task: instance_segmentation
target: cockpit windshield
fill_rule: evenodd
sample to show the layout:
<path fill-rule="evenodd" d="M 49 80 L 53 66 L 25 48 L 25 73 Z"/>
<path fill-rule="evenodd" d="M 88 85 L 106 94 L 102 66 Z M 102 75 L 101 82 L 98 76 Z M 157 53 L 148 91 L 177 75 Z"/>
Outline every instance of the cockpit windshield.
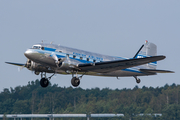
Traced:
<path fill-rule="evenodd" d="M 33 44 L 32 49 L 41 49 L 41 45 L 34 45 Z"/>

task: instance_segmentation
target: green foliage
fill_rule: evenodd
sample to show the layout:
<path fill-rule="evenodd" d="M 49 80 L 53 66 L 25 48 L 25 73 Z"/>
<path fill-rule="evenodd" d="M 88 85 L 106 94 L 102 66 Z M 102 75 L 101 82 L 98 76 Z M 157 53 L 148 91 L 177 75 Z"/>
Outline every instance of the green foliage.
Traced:
<path fill-rule="evenodd" d="M 31 105 L 30 101 L 28 100 L 16 100 L 16 101 L 13 106 L 13 109 L 14 113 L 20 113 L 27 114 L 31 114 L 31 111 L 29 106 Z"/>
<path fill-rule="evenodd" d="M 125 120 L 130 118 L 134 120 L 148 120 L 155 119 L 159 120 L 164 119 L 169 120 L 176 119 L 180 119 L 180 107 L 179 103 L 180 95 L 179 96 L 180 89 L 180 85 L 173 84 L 170 86 L 166 84 L 164 87 L 159 88 L 147 87 L 143 86 L 141 89 L 136 86 L 132 89 L 112 90 L 108 88 L 105 88 L 101 90 L 99 88 L 87 89 L 85 90 L 81 88 L 74 88 L 70 87 L 66 88 L 58 87 L 58 84 L 50 85 L 46 88 L 42 88 L 39 83 L 39 80 L 28 82 L 28 86 L 18 86 L 14 88 L 7 89 L 6 87 L 0 94 L 0 114 L 32 114 L 30 113 L 37 114 L 45 114 L 52 113 L 56 114 L 77 113 L 122 113 L 126 116 L 119 119 Z M 162 116 L 156 117 L 153 116 L 154 113 L 162 113 Z M 120 118 L 103 118 L 108 120 L 111 119 L 115 120 Z M 143 116 L 139 115 L 143 113 Z M 75 117 L 71 119 L 76 119 Z M 90 119 L 95 119 L 94 117 Z M 102 118 L 98 118 L 101 120 Z"/>

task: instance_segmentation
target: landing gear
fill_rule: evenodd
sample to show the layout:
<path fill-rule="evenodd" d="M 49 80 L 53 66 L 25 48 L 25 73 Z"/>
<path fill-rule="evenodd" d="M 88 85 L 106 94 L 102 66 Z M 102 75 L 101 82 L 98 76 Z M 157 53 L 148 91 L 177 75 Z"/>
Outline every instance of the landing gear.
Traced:
<path fill-rule="evenodd" d="M 136 79 L 136 81 L 138 84 L 142 81 L 138 78 L 136 77 L 138 76 L 132 76 Z"/>
<path fill-rule="evenodd" d="M 72 86 L 76 87 L 79 86 L 80 82 L 80 80 L 86 72 L 80 76 L 78 78 L 77 72 L 79 71 L 76 71 L 76 76 L 74 78 L 74 70 L 72 73 L 72 77 L 71 82 Z"/>
<path fill-rule="evenodd" d="M 141 81 L 138 77 L 136 81 L 138 83 L 138 85 Z"/>
<path fill-rule="evenodd" d="M 36 71 L 35 70 L 34 74 L 39 75 L 41 73 Z"/>
<path fill-rule="evenodd" d="M 40 81 L 40 85 L 43 87 L 47 87 L 49 84 L 49 80 L 46 78 L 42 78 Z"/>
<path fill-rule="evenodd" d="M 79 86 L 80 82 L 80 79 L 75 77 L 74 76 L 71 80 L 71 82 L 72 86 L 76 87 Z"/>
<path fill-rule="evenodd" d="M 51 77 L 55 75 L 55 73 L 51 76 L 47 78 L 46 75 L 47 74 L 42 72 L 41 75 L 40 85 L 45 88 L 46 87 L 49 85 L 49 81 L 51 78 Z"/>

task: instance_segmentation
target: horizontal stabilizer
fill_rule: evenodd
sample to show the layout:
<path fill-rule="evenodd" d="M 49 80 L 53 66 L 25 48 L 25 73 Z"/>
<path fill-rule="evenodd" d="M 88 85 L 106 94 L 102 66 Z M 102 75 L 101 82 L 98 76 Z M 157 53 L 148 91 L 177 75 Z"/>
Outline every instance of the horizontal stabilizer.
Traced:
<path fill-rule="evenodd" d="M 5 63 L 18 66 L 25 66 L 25 64 L 18 63 L 6 62 Z"/>
<path fill-rule="evenodd" d="M 174 71 L 165 70 L 161 70 L 151 69 L 140 69 L 141 72 L 150 73 L 174 73 Z"/>

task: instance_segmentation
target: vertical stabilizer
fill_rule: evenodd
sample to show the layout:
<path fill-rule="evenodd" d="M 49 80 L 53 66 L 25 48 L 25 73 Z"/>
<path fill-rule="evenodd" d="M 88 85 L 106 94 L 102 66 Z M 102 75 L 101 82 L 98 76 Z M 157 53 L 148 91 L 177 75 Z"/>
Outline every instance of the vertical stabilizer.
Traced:
<path fill-rule="evenodd" d="M 155 56 L 157 55 L 157 46 L 153 43 L 149 43 L 151 42 L 146 41 L 143 47 L 139 53 L 137 54 L 136 58 L 141 58 Z M 147 64 L 144 66 L 148 69 L 156 69 L 157 63 L 158 62 L 153 62 L 148 64 Z"/>

